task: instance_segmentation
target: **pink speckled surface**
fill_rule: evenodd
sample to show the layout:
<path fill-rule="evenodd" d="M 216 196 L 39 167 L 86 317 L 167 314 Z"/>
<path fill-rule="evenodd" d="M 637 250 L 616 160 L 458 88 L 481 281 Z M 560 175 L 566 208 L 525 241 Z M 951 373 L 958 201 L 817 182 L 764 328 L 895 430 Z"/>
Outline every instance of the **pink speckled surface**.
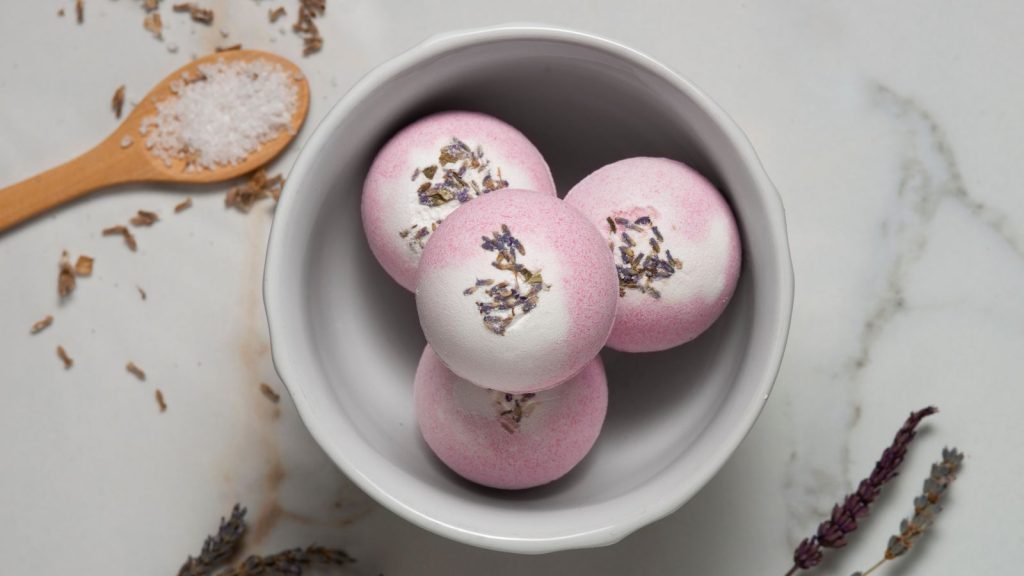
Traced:
<path fill-rule="evenodd" d="M 600 351 L 612 329 L 618 297 L 618 282 L 610 252 L 601 236 L 582 213 L 555 197 L 540 193 L 510 189 L 497 191 L 470 202 L 451 215 L 434 234 L 423 255 L 417 289 L 417 308 L 427 341 L 452 370 L 482 386 L 518 393 L 547 389 L 571 377 Z M 491 277 L 495 271 L 490 264 L 494 254 L 481 249 L 481 237 L 499 229 L 505 223 L 526 248 L 524 264 L 538 265 L 551 289 L 542 293 L 540 303 L 521 324 L 513 324 L 503 337 L 485 329 L 473 300 L 444 283 L 446 275 L 463 274 L 469 279 Z M 458 326 L 468 315 L 473 325 L 464 330 Z M 559 331 L 547 324 L 552 318 L 565 327 Z M 483 369 L 474 371 L 472 364 L 484 365 Z"/>
<path fill-rule="evenodd" d="M 417 417 L 421 432 L 428 445 L 447 466 L 466 479 L 490 487 L 508 489 L 522 489 L 546 484 L 563 476 L 579 463 L 591 449 L 601 430 L 607 409 L 608 393 L 605 371 L 600 357 L 593 358 L 577 376 L 555 388 L 536 394 L 531 412 L 525 414 L 514 433 L 502 426 L 499 413 L 501 409 L 493 400 L 492 392 L 469 383 L 449 370 L 428 345 L 421 358 L 416 374 L 414 392 Z"/>
<path fill-rule="evenodd" d="M 607 238 L 612 239 L 606 218 L 620 216 L 632 219 L 645 215 L 651 217 L 664 236 L 663 248 L 667 248 L 683 260 L 683 269 L 667 279 L 655 282 L 663 297 L 656 299 L 631 289 L 620 299 L 615 324 L 607 345 L 627 353 L 663 350 L 688 342 L 703 333 L 724 311 L 734 292 L 741 268 L 741 242 L 735 220 L 725 199 L 703 176 L 680 162 L 662 158 L 631 158 L 602 167 L 577 184 L 567 195 L 565 201 L 582 211 Z"/>
<path fill-rule="evenodd" d="M 435 163 L 440 141 L 449 141 L 455 136 L 474 148 L 478 144 L 483 147 L 486 156 L 496 168 L 501 168 L 511 187 L 533 190 L 555 196 L 556 190 L 548 165 L 536 147 L 518 130 L 501 120 L 485 114 L 473 112 L 452 111 L 434 114 L 416 121 L 403 129 L 387 142 L 374 159 L 364 183 L 361 208 L 364 231 L 373 254 L 391 277 L 410 291 L 414 290 L 415 275 L 420 255 L 409 252 L 408 243 L 397 234 L 412 222 L 395 218 L 395 212 L 405 212 L 419 207 L 416 190 L 419 184 L 410 178 L 415 169 L 423 166 L 416 158 L 433 156 Z"/>

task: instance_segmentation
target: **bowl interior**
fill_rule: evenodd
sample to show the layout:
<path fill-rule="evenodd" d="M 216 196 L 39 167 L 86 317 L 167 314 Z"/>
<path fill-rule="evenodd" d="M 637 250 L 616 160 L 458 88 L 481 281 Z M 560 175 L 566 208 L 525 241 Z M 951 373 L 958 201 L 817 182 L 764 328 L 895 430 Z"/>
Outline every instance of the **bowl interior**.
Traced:
<path fill-rule="evenodd" d="M 277 218 L 268 269 L 267 292 L 276 362 L 317 440 L 364 489 L 406 517 L 453 537 L 492 548 L 529 551 L 596 544 L 575 538 L 603 531 L 605 542 L 621 538 L 631 529 L 670 512 L 707 481 L 743 437 L 764 400 L 777 368 L 789 315 L 777 276 L 790 273 L 784 231 L 764 218 L 778 202 L 749 152 L 736 147 L 737 134 L 725 133 L 699 97 L 684 92 L 656 66 L 613 45 L 525 35 L 436 44 L 391 69 L 375 73 L 333 111 L 301 155 Z M 610 400 L 606 426 L 592 453 L 568 476 L 548 486 L 520 492 L 491 491 L 461 480 L 435 458 L 420 437 L 414 414 L 411 381 L 424 344 L 412 295 L 390 280 L 373 258 L 363 236 L 359 206 L 363 179 L 376 151 L 400 128 L 423 115 L 449 109 L 477 110 L 502 118 L 526 133 L 548 160 L 561 195 L 586 175 L 605 164 L 631 156 L 663 156 L 689 163 L 716 184 L 732 204 L 743 236 L 744 264 L 736 295 L 721 319 L 695 342 L 663 353 L 632 355 L 606 350 L 603 354 L 609 378 Z"/>

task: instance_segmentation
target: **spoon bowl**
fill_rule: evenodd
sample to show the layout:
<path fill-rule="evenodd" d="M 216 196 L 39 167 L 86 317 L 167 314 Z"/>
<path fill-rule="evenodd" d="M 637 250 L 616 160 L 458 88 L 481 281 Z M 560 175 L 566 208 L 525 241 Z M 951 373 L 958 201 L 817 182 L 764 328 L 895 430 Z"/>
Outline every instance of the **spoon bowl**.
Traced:
<path fill-rule="evenodd" d="M 309 103 L 309 87 L 304 75 L 294 63 L 274 54 L 252 50 L 236 50 L 212 54 L 195 60 L 173 72 L 156 85 L 127 116 L 114 132 L 95 147 L 75 159 L 19 183 L 0 190 L 0 232 L 62 204 L 109 186 L 133 182 L 164 182 L 202 184 L 228 180 L 250 172 L 264 165 L 284 150 L 297 134 L 307 115 Z M 297 89 L 296 107 L 288 128 L 237 163 L 189 170 L 184 159 L 172 158 L 167 162 L 153 154 L 146 148 L 140 128 L 144 119 L 155 114 L 159 103 L 175 96 L 171 85 L 187 76 L 197 75 L 200 66 L 222 60 L 226 63 L 265 60 L 282 67 L 293 80 Z"/>

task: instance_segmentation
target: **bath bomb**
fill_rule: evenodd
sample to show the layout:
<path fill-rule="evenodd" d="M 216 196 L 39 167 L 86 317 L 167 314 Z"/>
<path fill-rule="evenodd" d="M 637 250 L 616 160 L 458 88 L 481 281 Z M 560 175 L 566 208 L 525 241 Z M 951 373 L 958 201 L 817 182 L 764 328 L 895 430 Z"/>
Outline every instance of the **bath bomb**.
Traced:
<path fill-rule="evenodd" d="M 600 357 L 595 357 L 574 377 L 555 388 L 537 393 L 513 394 L 481 388 L 451 372 L 428 345 L 421 358 L 415 377 L 414 395 L 417 418 L 422 435 L 432 450 L 449 468 L 468 480 L 494 488 L 521 489 L 542 485 L 562 477 L 587 455 L 599 434 L 606 414 L 608 391 L 605 372 Z"/>
<path fill-rule="evenodd" d="M 741 265 L 741 242 L 735 219 L 725 199 L 703 176 L 684 164 L 670 159 L 641 157 L 623 160 L 600 168 L 573 187 L 564 200 L 583 212 L 603 234 L 607 249 L 614 254 L 618 274 L 619 302 L 615 324 L 607 346 L 626 352 L 646 352 L 668 349 L 692 340 L 713 324 L 726 307 L 736 287 Z"/>
<path fill-rule="evenodd" d="M 484 387 L 512 393 L 537 392 L 554 386 L 574 375 L 603 348 L 613 325 L 618 297 L 618 280 L 612 256 L 602 235 L 580 212 L 552 195 L 508 188 L 481 196 L 452 213 L 432 236 L 423 253 L 417 281 L 416 304 L 421 325 L 428 342 L 445 364 L 458 375 Z"/>
<path fill-rule="evenodd" d="M 361 208 L 363 226 L 371 251 L 389 275 L 409 291 L 414 290 L 415 274 L 424 248 L 439 224 L 461 205 L 499 189 L 512 188 L 532 190 L 554 196 L 556 191 L 549 168 L 538 150 L 522 133 L 503 121 L 482 113 L 456 111 L 435 114 L 417 121 L 403 129 L 387 142 L 374 159 L 364 183 Z"/>

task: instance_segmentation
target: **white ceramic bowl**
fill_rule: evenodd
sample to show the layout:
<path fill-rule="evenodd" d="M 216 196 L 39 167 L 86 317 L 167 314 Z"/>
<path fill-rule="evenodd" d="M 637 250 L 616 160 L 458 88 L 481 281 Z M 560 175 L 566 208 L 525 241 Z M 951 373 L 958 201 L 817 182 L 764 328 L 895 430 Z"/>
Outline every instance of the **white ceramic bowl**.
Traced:
<path fill-rule="evenodd" d="M 340 468 L 373 498 L 411 522 L 455 540 L 495 550 L 536 553 L 609 544 L 680 507 L 717 472 L 750 429 L 769 394 L 783 354 L 792 309 L 793 279 L 782 204 L 747 140 L 730 118 L 699 90 L 652 59 L 619 44 L 587 34 L 545 27 L 515 26 L 462 32 L 433 38 L 372 71 L 332 108 L 300 152 L 278 205 L 268 251 L 264 288 L 275 365 L 312 435 Z M 412 295 L 390 280 L 369 252 L 360 223 L 361 183 L 378 148 L 402 126 L 428 113 L 450 109 L 478 110 L 500 117 L 523 131 L 546 156 L 562 194 L 588 173 L 607 163 L 631 156 L 663 156 L 682 160 L 702 172 L 728 196 L 743 236 L 744 261 L 738 289 L 723 317 L 704 336 L 678 349 L 652 354 L 603 353 L 610 381 L 610 403 L 604 430 L 591 454 L 571 474 L 545 487 L 519 492 L 487 490 L 460 479 L 436 459 L 421 439 L 414 416 L 412 385 L 416 364 L 424 346 Z"/>

